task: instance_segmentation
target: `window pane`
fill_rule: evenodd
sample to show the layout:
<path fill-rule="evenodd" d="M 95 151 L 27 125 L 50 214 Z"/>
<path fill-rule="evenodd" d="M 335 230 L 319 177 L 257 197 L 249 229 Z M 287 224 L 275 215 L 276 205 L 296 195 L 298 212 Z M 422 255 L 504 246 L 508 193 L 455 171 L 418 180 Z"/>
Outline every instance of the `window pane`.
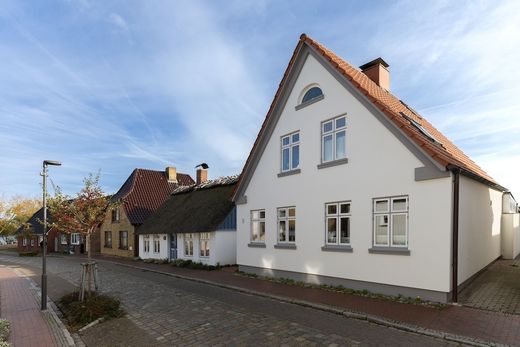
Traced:
<path fill-rule="evenodd" d="M 292 147 L 292 167 L 290 168 L 294 169 L 298 168 L 299 164 L 299 145 L 297 145 Z"/>
<path fill-rule="evenodd" d="M 336 133 L 336 159 L 343 158 L 345 157 L 345 145 L 346 147 L 345 140 L 345 130 Z"/>
<path fill-rule="evenodd" d="M 378 215 L 380 216 L 375 216 L 375 244 L 378 245 L 388 245 L 388 215 Z"/>
<path fill-rule="evenodd" d="M 282 171 L 284 171 L 289 170 L 289 148 L 287 148 L 282 151 Z"/>
<path fill-rule="evenodd" d="M 259 212 L 260 216 L 261 219 L 265 219 L 265 211 L 261 211 Z"/>
<path fill-rule="evenodd" d="M 285 242 L 286 240 L 286 221 L 279 221 L 279 241 L 281 242 Z"/>
<path fill-rule="evenodd" d="M 333 143 L 333 139 L 332 135 L 328 135 L 324 137 L 323 138 L 323 160 L 324 162 L 329 161 L 333 159 L 333 146 L 332 148 Z"/>
<path fill-rule="evenodd" d="M 259 239 L 259 241 L 265 241 L 265 222 L 260 222 Z"/>
<path fill-rule="evenodd" d="M 346 214 L 350 213 L 350 204 L 346 203 L 344 204 L 340 204 L 340 213 L 342 214 Z"/>
<path fill-rule="evenodd" d="M 402 214 L 398 215 L 393 215 L 392 218 L 392 243 L 395 245 L 402 245 L 402 246 L 406 245 L 406 215 Z"/>
<path fill-rule="evenodd" d="M 380 200 L 375 202 L 375 211 L 378 212 L 387 212 L 389 207 L 388 200 Z"/>
<path fill-rule="evenodd" d="M 289 215 L 290 217 L 294 217 L 296 215 L 295 208 L 289 208 Z"/>
<path fill-rule="evenodd" d="M 395 211 L 406 211 L 406 198 L 400 198 L 398 199 L 393 199 L 392 202 L 392 210 Z"/>
<path fill-rule="evenodd" d="M 307 91 L 304 96 L 302 100 L 302 103 L 304 103 L 313 99 L 323 94 L 320 88 L 318 87 L 313 87 Z"/>
<path fill-rule="evenodd" d="M 336 218 L 327 218 L 327 242 L 330 243 L 336 243 L 337 239 L 337 227 Z"/>
<path fill-rule="evenodd" d="M 333 127 L 333 123 L 331 120 L 330 122 L 324 123 L 323 126 L 323 132 L 327 132 L 332 131 Z"/>
<path fill-rule="evenodd" d="M 253 222 L 252 225 L 252 233 L 251 237 L 252 241 L 257 241 L 259 237 L 259 222 Z"/>
<path fill-rule="evenodd" d="M 337 205 L 335 204 L 330 204 L 332 205 L 327 205 L 327 214 L 337 214 Z"/>
<path fill-rule="evenodd" d="M 296 221 L 294 220 L 289 220 L 289 242 L 295 242 L 295 229 Z"/>
<path fill-rule="evenodd" d="M 259 217 L 259 211 L 252 211 L 252 219 L 258 219 Z"/>
<path fill-rule="evenodd" d="M 282 139 L 282 145 L 284 146 L 289 145 L 290 141 L 290 137 L 288 136 L 283 138 Z"/>
<path fill-rule="evenodd" d="M 336 129 L 343 127 L 346 125 L 346 119 L 347 118 L 343 117 L 336 120 Z"/>
<path fill-rule="evenodd" d="M 340 243 L 350 243 L 350 218 L 346 217 L 342 218 L 340 218 L 340 234 L 341 240 L 340 238 Z"/>
<path fill-rule="evenodd" d="M 292 143 L 299 142 L 299 133 L 296 133 L 292 135 Z"/>
<path fill-rule="evenodd" d="M 278 212 L 279 217 L 282 218 L 286 216 L 286 209 L 279 209 Z"/>

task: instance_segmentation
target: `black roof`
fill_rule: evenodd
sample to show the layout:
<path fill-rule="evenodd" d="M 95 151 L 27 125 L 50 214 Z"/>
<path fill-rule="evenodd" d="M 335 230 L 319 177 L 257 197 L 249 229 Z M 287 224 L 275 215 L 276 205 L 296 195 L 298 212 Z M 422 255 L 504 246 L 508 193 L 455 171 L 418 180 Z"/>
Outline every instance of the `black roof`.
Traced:
<path fill-rule="evenodd" d="M 164 204 L 137 229 L 137 234 L 159 234 L 182 233 L 195 233 L 215 231 L 233 209 L 235 205 L 231 200 L 232 195 L 239 177 L 234 176 L 227 178 L 205 183 L 199 186 L 179 188 L 173 194 Z"/>
<path fill-rule="evenodd" d="M 33 214 L 27 222 L 28 225 L 30 229 L 34 234 L 39 235 L 43 235 L 43 207 Z M 28 230 L 24 227 L 26 226 L 21 226 L 21 227 L 17 229 L 16 234 L 21 234 L 25 231 Z M 48 209 L 47 212 L 47 220 L 49 224 L 51 221 L 51 217 Z"/>

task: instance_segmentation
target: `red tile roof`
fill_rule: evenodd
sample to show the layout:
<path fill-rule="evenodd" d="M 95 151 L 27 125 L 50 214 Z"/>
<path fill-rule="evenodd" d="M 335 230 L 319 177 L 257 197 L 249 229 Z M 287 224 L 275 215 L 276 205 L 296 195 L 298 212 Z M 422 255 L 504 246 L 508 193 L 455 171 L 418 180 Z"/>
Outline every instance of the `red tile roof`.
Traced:
<path fill-rule="evenodd" d="M 242 171 L 241 178 L 245 177 L 245 173 L 248 169 L 254 153 L 262 138 L 275 106 L 278 102 L 296 59 L 304 44 L 308 45 L 330 62 L 333 67 L 348 80 L 377 107 L 398 127 L 413 141 L 427 153 L 435 161 L 444 166 L 455 166 L 476 177 L 484 180 L 493 185 L 497 185 L 493 178 L 489 175 L 423 117 L 389 92 L 380 87 L 361 71 L 346 62 L 324 46 L 306 35 L 302 34 L 286 69 L 254 144 Z M 419 131 L 403 114 L 417 122 L 441 143 L 436 143 Z M 240 182 L 235 193 L 240 189 Z"/>
<path fill-rule="evenodd" d="M 125 211 L 131 223 L 135 225 L 140 225 L 166 201 L 177 187 L 182 186 L 189 186 L 195 184 L 194 180 L 187 174 L 177 173 L 177 177 L 178 183 L 169 182 L 165 172 L 145 169 L 135 169 L 112 199 L 117 200 L 122 200 Z"/>

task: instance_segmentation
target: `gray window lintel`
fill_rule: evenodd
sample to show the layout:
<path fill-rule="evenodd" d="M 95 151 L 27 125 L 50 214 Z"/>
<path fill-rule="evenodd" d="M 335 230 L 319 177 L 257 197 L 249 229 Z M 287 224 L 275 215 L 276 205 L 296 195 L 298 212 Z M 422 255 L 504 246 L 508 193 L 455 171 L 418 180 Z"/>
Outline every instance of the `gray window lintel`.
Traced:
<path fill-rule="evenodd" d="M 297 168 L 299 169 L 295 169 L 287 171 L 282 172 L 277 175 L 279 177 L 283 177 L 292 175 L 299 174 L 301 173 L 301 169 Z"/>
<path fill-rule="evenodd" d="M 257 242 L 250 242 L 249 244 L 248 242 L 248 247 L 255 248 L 266 248 L 266 247 L 265 243 Z"/>
<path fill-rule="evenodd" d="M 368 248 L 368 252 L 374 254 L 383 254 L 402 255 L 410 255 L 411 251 L 407 248 L 397 247 L 377 247 L 375 246 L 369 249 Z"/>
<path fill-rule="evenodd" d="M 274 248 L 279 249 L 295 249 L 297 248 L 296 244 L 288 243 L 278 243 L 274 245 Z"/>
<path fill-rule="evenodd" d="M 295 107 L 296 112 L 297 111 L 303 108 L 319 101 L 324 99 L 324 95 L 323 94 L 321 95 L 316 97 L 312 99 L 300 104 Z"/>
<path fill-rule="evenodd" d="M 353 248 L 349 245 L 325 245 L 321 247 L 322 252 L 323 251 L 338 252 L 352 253 L 353 252 Z"/>
<path fill-rule="evenodd" d="M 320 169 L 336 166 L 346 164 L 348 163 L 348 158 L 341 158 L 343 159 L 339 159 L 322 163 L 317 165 L 317 168 Z"/>

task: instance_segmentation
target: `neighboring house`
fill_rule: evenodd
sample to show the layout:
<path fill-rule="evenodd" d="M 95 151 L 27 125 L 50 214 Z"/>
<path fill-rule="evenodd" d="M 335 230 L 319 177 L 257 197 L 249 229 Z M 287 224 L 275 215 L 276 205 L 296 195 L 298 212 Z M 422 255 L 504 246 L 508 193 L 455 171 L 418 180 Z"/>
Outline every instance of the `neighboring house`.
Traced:
<path fill-rule="evenodd" d="M 119 206 L 109 211 L 101 227 L 100 245 L 102 254 L 113 255 L 125 257 L 138 257 L 138 238 L 135 232 L 146 220 L 152 214 L 169 198 L 174 189 L 180 186 L 189 186 L 195 183 L 189 175 L 176 172 L 175 167 L 168 167 L 163 171 L 140 169 L 135 169 L 116 194 L 112 197 L 112 201 L 120 202 Z"/>
<path fill-rule="evenodd" d="M 285 277 L 316 283 L 326 283 L 387 294 L 411 296 L 444 302 L 456 299 L 457 288 L 501 255 L 501 247 L 512 248 L 501 239 L 502 230 L 507 226 L 500 222 L 503 211 L 518 218 L 512 196 L 424 118 L 389 91 L 390 76 L 386 62 L 381 57 L 364 65 L 358 70 L 306 35 L 302 35 L 298 43 L 243 170 L 234 198 L 237 205 L 237 263 L 241 271 L 265 275 Z M 514 233 L 518 234 L 518 223 Z"/>
<path fill-rule="evenodd" d="M 175 190 L 171 198 L 152 215 L 138 230 L 140 241 L 139 255 L 143 259 L 186 259 L 211 265 L 227 265 L 236 263 L 236 208 L 231 198 L 239 176 L 232 176 L 209 181 L 190 187 L 181 187 Z"/>

